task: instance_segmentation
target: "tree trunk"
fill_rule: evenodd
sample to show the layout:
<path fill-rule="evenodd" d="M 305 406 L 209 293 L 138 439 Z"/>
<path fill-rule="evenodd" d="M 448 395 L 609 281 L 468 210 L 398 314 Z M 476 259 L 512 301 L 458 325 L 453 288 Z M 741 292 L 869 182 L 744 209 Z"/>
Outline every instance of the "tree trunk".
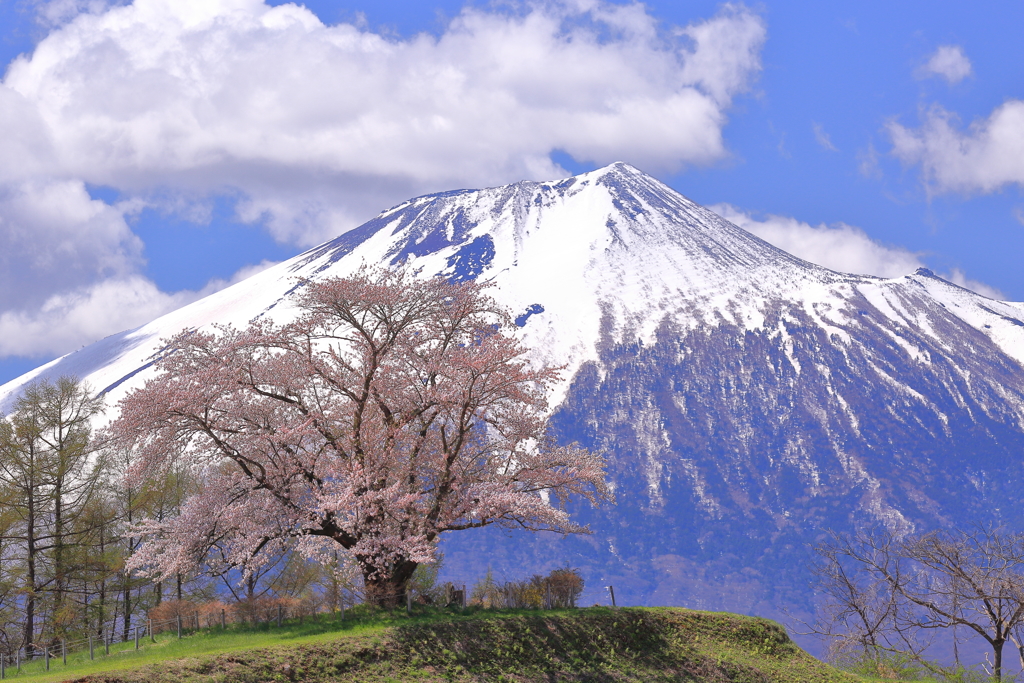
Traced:
<path fill-rule="evenodd" d="M 1000 639 L 992 642 L 994 658 L 993 669 L 993 678 L 997 681 L 1001 681 L 1003 648 L 1005 641 Z"/>
<path fill-rule="evenodd" d="M 125 571 L 123 590 L 123 601 L 124 605 L 123 622 L 123 642 L 127 642 L 129 638 L 130 632 L 132 609 L 130 575 Z"/>
<path fill-rule="evenodd" d="M 53 524 L 53 603 L 52 613 L 55 617 L 62 611 L 65 595 L 66 584 L 65 565 L 64 528 L 63 483 L 62 476 L 58 475 L 52 494 Z"/>
<path fill-rule="evenodd" d="M 27 511 L 26 520 L 26 574 L 25 581 L 27 590 L 25 602 L 26 621 L 25 619 L 23 642 L 29 653 L 34 642 L 36 593 L 36 558 L 37 554 L 35 532 L 35 507 L 34 488 L 27 491 L 26 507 Z"/>
<path fill-rule="evenodd" d="M 106 582 L 107 574 L 105 565 L 101 565 L 102 567 L 99 588 L 99 607 L 97 615 L 98 622 L 96 632 L 102 638 L 106 612 Z M 99 542 L 100 558 L 106 558 L 106 538 L 105 536 L 106 526 L 101 524 L 100 531 Z"/>
<path fill-rule="evenodd" d="M 404 603 L 408 583 L 419 563 L 408 561 L 403 561 L 395 564 L 389 577 L 369 576 L 375 572 L 374 568 L 363 568 L 367 602 L 383 608 L 392 608 Z"/>

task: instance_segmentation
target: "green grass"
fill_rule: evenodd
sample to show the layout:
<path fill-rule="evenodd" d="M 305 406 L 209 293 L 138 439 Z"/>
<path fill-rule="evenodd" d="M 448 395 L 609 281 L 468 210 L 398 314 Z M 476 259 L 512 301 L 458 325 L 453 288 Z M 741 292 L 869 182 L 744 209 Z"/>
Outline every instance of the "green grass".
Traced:
<path fill-rule="evenodd" d="M 67 665 L 51 659 L 51 672 L 43 672 L 41 661 L 24 666 L 21 674 L 8 679 L 29 682 L 77 680 L 93 683 L 219 683 L 366 681 L 713 681 L 744 683 L 854 683 L 863 680 L 817 661 L 799 649 L 776 623 L 751 617 L 668 608 L 593 608 L 576 610 L 542 611 L 423 610 L 410 617 L 403 613 L 349 614 L 344 623 L 327 616 L 285 625 L 202 630 L 178 640 L 174 633 L 159 634 L 155 645 L 147 640 L 138 653 L 131 642 L 111 648 L 111 654 L 89 662 L 87 652 L 69 655 Z"/>
<path fill-rule="evenodd" d="M 312 618 L 285 621 L 280 628 L 273 624 L 248 625 L 231 624 L 224 630 L 214 628 L 183 632 L 181 640 L 172 629 L 155 635 L 155 643 L 147 636 L 140 639 L 140 649 L 136 652 L 134 642 L 111 644 L 109 656 L 99 643 L 94 648 L 95 660 L 90 660 L 88 649 L 68 653 L 66 666 L 59 655 L 51 658 L 48 673 L 42 658 L 23 663 L 20 674 L 9 664 L 7 668 L 7 679 L 29 683 L 45 683 L 51 681 L 63 681 L 96 673 L 133 669 L 166 661 L 280 646 L 286 644 L 309 644 L 341 637 L 380 633 L 393 625 L 445 619 L 446 615 L 439 610 L 407 617 L 404 612 L 363 614 L 349 610 L 344 621 L 335 616 L 322 615 Z M 456 614 L 454 618 L 467 618 Z"/>

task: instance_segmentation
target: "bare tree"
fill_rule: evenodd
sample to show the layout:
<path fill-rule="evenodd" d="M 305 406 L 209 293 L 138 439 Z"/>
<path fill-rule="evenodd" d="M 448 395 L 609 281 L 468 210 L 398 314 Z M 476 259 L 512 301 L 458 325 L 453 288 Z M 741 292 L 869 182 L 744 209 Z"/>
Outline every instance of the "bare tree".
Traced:
<path fill-rule="evenodd" d="M 968 532 L 933 533 L 910 539 L 902 544 L 904 554 L 921 568 L 900 591 L 920 609 L 920 628 L 948 628 L 961 626 L 972 631 L 989 643 L 994 654 L 989 673 L 999 681 L 1003 668 L 1003 647 L 1013 632 L 1024 620 L 1024 535 L 983 528 Z"/>
<path fill-rule="evenodd" d="M 1000 529 L 980 528 L 898 538 L 888 531 L 861 532 L 850 538 L 833 533 L 832 540 L 816 549 L 821 559 L 817 568 L 818 586 L 823 596 L 812 632 L 830 639 L 833 649 L 844 653 L 853 650 L 876 661 L 885 652 L 906 656 L 934 670 L 938 668 L 923 657 L 933 641 L 929 634 L 949 629 L 965 631 L 985 640 L 991 648 L 992 660 L 984 665 L 989 674 L 999 681 L 1003 672 L 1003 647 L 1009 639 L 1017 645 L 1024 667 L 1024 640 L 1020 637 L 1024 630 L 1024 534 L 1006 532 Z"/>
<path fill-rule="evenodd" d="M 893 548 L 897 541 L 891 534 L 883 531 L 859 534 L 852 538 L 830 531 L 831 539 L 816 548 L 819 559 L 812 569 L 820 596 L 816 621 L 809 632 L 822 637 L 828 642 L 830 660 L 841 662 L 862 659 L 870 659 L 877 669 L 887 655 L 907 654 L 914 659 L 919 659 L 931 641 L 921 641 L 919 632 L 905 627 L 913 620 L 911 606 L 899 591 L 892 590 L 892 583 L 903 584 L 908 562 Z"/>

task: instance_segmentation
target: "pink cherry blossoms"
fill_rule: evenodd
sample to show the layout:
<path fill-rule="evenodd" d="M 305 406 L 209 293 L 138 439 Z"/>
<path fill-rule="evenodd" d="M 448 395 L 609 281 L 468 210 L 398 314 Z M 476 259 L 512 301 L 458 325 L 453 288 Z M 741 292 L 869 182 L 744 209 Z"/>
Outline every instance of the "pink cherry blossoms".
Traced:
<path fill-rule="evenodd" d="M 168 342 L 169 350 L 158 363 L 161 374 L 124 400 L 111 434 L 135 452 L 134 476 L 142 478 L 184 466 L 199 475 L 199 488 L 175 518 L 143 522 L 144 544 L 131 560 L 132 567 L 160 577 L 196 571 L 203 562 L 252 569 L 273 551 L 291 545 L 315 559 L 340 545 L 360 568 L 368 592 L 383 604 L 397 599 L 418 564 L 431 561 L 440 533 L 491 525 L 572 533 L 587 531 L 569 519 L 563 504 L 572 495 L 597 503 L 612 498 L 605 482 L 603 457 L 574 446 L 555 446 L 545 439 L 546 390 L 558 371 L 529 365 L 523 347 L 509 334 L 510 320 L 478 283 L 456 284 L 389 271 L 304 283 L 299 292 L 300 317 L 283 326 L 258 321 L 241 331 L 226 326 L 215 333 L 184 332 Z"/>

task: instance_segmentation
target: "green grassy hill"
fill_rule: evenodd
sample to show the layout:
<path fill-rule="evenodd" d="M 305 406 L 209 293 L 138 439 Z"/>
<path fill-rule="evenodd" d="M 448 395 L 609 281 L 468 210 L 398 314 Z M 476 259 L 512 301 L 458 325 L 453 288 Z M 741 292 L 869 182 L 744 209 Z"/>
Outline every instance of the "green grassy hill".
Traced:
<path fill-rule="evenodd" d="M 261 683 L 269 681 L 312 683 L 332 681 L 566 681 L 712 681 L 746 683 L 851 683 L 861 680 L 818 661 L 799 649 L 775 622 L 752 617 L 669 608 L 594 608 L 577 610 L 447 613 L 438 611 L 411 617 L 401 614 L 352 618 L 342 622 L 326 619 L 264 627 L 201 631 L 179 640 L 166 634 L 136 653 L 129 644 L 124 652 L 90 662 L 85 654 L 70 658 L 67 665 L 55 662 L 50 673 L 24 671 L 8 679 L 28 683 L 71 680 L 92 683 Z"/>

